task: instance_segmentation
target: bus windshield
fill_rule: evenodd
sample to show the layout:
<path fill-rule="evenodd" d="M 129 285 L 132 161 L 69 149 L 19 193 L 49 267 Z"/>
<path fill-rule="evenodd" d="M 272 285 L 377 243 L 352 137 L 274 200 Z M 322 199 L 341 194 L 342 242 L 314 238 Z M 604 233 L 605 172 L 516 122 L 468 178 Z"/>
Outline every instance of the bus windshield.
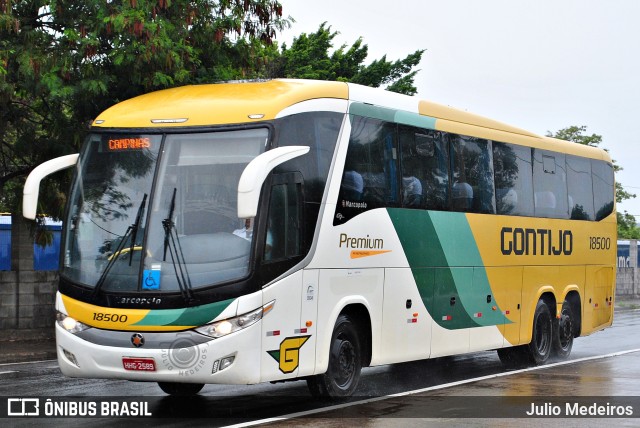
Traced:
<path fill-rule="evenodd" d="M 72 189 L 66 229 L 62 275 L 73 282 L 111 292 L 175 292 L 206 287 L 244 277 L 248 274 L 253 221 L 237 218 L 237 185 L 243 170 L 250 161 L 265 150 L 269 132 L 267 127 L 230 131 L 159 135 L 121 134 L 94 134 L 90 136 L 80 156 L 77 175 Z"/>

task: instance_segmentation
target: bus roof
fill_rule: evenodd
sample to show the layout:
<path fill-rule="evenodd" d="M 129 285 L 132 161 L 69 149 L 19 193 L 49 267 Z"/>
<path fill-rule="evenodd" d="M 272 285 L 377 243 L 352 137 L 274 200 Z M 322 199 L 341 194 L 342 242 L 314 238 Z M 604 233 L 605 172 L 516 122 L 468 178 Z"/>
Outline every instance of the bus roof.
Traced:
<path fill-rule="evenodd" d="M 270 80 L 261 82 L 223 83 L 186 86 L 163 90 L 142 95 L 117 104 L 100 114 L 94 122 L 94 126 L 109 127 L 141 128 L 152 127 L 199 126 L 242 123 L 261 120 L 273 120 L 282 109 L 303 101 L 318 98 L 331 98 L 348 99 L 348 87 L 346 83 L 340 82 L 293 80 Z"/>
<path fill-rule="evenodd" d="M 276 79 L 265 81 L 222 83 L 184 86 L 149 93 L 116 104 L 99 115 L 93 123 L 94 127 L 115 128 L 146 128 L 223 125 L 275 119 L 282 110 L 300 102 L 321 98 L 345 99 L 418 114 L 436 119 L 435 129 L 483 138 L 569 153 L 611 162 L 609 155 L 603 150 L 553 138 L 543 136 L 475 114 L 412 97 L 343 82 L 285 79 Z"/>

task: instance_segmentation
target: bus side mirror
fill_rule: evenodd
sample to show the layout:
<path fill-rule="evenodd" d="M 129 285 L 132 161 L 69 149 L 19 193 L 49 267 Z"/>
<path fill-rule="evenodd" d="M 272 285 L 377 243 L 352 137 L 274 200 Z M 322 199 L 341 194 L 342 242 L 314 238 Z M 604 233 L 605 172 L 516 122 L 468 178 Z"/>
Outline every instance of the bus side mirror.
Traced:
<path fill-rule="evenodd" d="M 23 217 L 34 220 L 36 215 L 40 181 L 45 177 L 55 172 L 76 165 L 79 154 L 72 154 L 55 158 L 41 164 L 34 168 L 27 178 L 24 186 L 23 195 Z"/>
<path fill-rule="evenodd" d="M 307 146 L 287 146 L 273 149 L 263 153 L 252 160 L 245 168 L 240 178 L 238 185 L 238 194 L 237 205 L 239 218 L 251 218 L 256 217 L 261 187 L 264 181 L 272 169 L 281 164 L 287 161 L 307 153 L 311 148 Z"/>

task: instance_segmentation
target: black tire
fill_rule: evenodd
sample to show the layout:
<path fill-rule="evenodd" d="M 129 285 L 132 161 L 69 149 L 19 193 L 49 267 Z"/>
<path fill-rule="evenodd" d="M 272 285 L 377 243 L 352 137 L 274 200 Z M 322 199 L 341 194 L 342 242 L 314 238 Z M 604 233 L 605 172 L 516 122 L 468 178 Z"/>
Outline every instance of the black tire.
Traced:
<path fill-rule="evenodd" d="M 527 348 L 529 358 L 531 363 L 535 365 L 542 365 L 547 361 L 551 353 L 553 338 L 553 321 L 550 310 L 547 304 L 542 299 L 538 301 L 534 314 L 533 323 L 532 339 Z"/>
<path fill-rule="evenodd" d="M 567 359 L 571 353 L 574 337 L 573 331 L 574 329 L 574 320 L 570 304 L 566 299 L 563 303 L 561 310 L 560 317 L 555 321 L 554 326 L 553 345 L 552 352 L 555 357 L 562 359 Z"/>
<path fill-rule="evenodd" d="M 351 396 L 358 386 L 362 365 L 362 352 L 357 328 L 348 315 L 340 315 L 337 320 L 333 332 L 330 346 L 329 363 L 326 373 L 307 378 L 307 384 L 312 395 L 317 398 L 333 400 Z"/>
<path fill-rule="evenodd" d="M 166 393 L 173 396 L 191 396 L 195 395 L 203 389 L 204 384 L 187 383 L 165 382 L 158 382 L 159 387 Z"/>

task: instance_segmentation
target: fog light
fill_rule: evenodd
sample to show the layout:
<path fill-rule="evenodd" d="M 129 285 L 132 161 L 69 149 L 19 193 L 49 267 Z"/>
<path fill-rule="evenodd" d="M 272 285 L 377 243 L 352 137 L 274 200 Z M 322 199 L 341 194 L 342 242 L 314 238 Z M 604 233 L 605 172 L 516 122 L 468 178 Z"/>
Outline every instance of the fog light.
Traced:
<path fill-rule="evenodd" d="M 63 352 L 65 356 L 71 363 L 79 368 L 80 368 L 80 366 L 74 354 L 66 350 L 67 349 L 62 348 Z"/>
<path fill-rule="evenodd" d="M 221 360 L 220 364 L 220 368 L 219 370 L 221 371 L 227 368 L 234 362 L 235 356 L 230 356 L 222 359 Z"/>
<path fill-rule="evenodd" d="M 227 368 L 233 364 L 235 357 L 235 355 L 231 355 L 218 360 L 216 360 L 213 364 L 212 370 L 212 374 L 214 374 L 219 371 L 221 371 Z"/>

